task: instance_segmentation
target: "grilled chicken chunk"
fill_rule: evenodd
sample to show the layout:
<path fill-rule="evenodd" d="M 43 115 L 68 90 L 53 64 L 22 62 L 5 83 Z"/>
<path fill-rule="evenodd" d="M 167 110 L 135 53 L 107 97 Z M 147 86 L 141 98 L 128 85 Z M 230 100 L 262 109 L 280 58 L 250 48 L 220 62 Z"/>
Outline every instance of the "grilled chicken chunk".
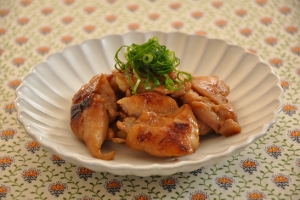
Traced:
<path fill-rule="evenodd" d="M 115 153 L 114 151 L 104 154 L 101 151 L 101 147 L 106 137 L 107 133 L 109 129 L 109 123 L 114 120 L 118 116 L 117 107 L 117 99 L 114 92 L 111 87 L 108 81 L 106 76 L 102 74 L 103 75 L 98 75 L 92 78 L 89 83 L 85 84 L 74 96 L 72 100 L 71 115 L 70 125 L 73 132 L 78 138 L 84 141 L 90 152 L 94 157 L 105 160 L 110 160 L 114 158 Z"/>
<path fill-rule="evenodd" d="M 230 89 L 223 80 L 216 76 L 193 76 L 192 83 L 192 89 L 198 93 L 199 94 L 208 98 L 213 102 L 217 104 L 227 103 L 228 101 L 225 97 L 230 93 Z"/>
<path fill-rule="evenodd" d="M 197 92 L 191 90 L 181 97 L 181 100 L 185 103 L 191 106 L 194 113 L 198 121 L 200 121 L 212 128 L 215 132 L 221 134 L 225 136 L 229 136 L 237 134 L 241 132 L 241 126 L 237 122 L 237 117 L 233 105 L 229 103 L 225 103 L 217 104 L 213 102 L 210 98 L 204 96 L 200 96 Z"/>
<path fill-rule="evenodd" d="M 117 125 L 120 130 L 126 132 L 126 144 L 133 149 L 147 152 L 149 154 L 161 157 L 187 155 L 193 152 L 198 148 L 199 144 L 198 124 L 193 114 L 191 109 L 188 105 L 184 105 L 182 108 L 178 108 L 177 102 L 172 98 L 166 95 L 156 92 L 148 92 L 120 99 L 117 103 L 121 106 L 122 110 L 125 114 L 123 121 L 118 121 Z"/>
<path fill-rule="evenodd" d="M 139 117 L 141 114 L 143 110 L 154 111 L 152 112 L 159 113 L 165 113 L 173 111 L 177 109 L 178 107 L 177 102 L 172 98 L 168 96 L 155 92 L 149 92 L 145 93 L 141 93 L 137 95 L 132 96 L 123 98 L 117 101 L 117 102 L 122 108 L 122 110 L 130 116 Z"/>
<path fill-rule="evenodd" d="M 170 112 L 154 112 L 143 108 L 141 115 L 138 118 L 134 117 L 128 117 L 122 122 L 118 121 L 117 124 L 120 129 L 127 132 L 126 145 L 135 150 L 144 151 L 152 155 L 160 157 L 181 156 L 192 154 L 200 146 L 198 130 L 198 124 L 190 106 L 185 105 Z"/>

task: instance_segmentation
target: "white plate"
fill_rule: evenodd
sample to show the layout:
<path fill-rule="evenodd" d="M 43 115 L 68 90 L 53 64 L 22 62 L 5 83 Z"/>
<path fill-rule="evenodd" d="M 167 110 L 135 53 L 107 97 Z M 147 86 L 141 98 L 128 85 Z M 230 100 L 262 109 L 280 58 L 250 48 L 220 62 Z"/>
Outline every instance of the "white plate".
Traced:
<path fill-rule="evenodd" d="M 139 176 L 162 175 L 168 175 L 180 172 L 190 172 L 203 166 L 217 163 L 222 159 L 232 155 L 242 150 L 251 143 L 265 134 L 270 126 L 274 123 L 282 106 L 282 97 L 283 93 L 279 79 L 268 64 L 264 63 L 258 56 L 248 52 L 242 48 L 219 39 L 213 39 L 198 35 L 192 35 L 176 32 L 169 33 L 157 32 L 132 32 L 122 35 L 111 35 L 98 39 L 89 40 L 79 45 L 69 47 L 59 53 L 52 55 L 44 62 L 32 68 L 31 72 L 23 78 L 22 83 L 16 91 L 17 98 L 15 102 L 18 119 L 23 125 L 27 133 L 38 142 L 41 146 L 71 163 L 84 166 L 92 170 L 107 172 L 119 175 L 135 175 Z M 181 61 L 179 69 L 198 75 L 216 75 L 223 79 L 231 88 L 231 92 L 228 98 L 235 106 L 242 130 L 240 134 L 230 137 L 202 137 L 199 149 L 192 155 L 181 157 L 176 161 L 172 158 L 158 158 L 150 156 L 145 153 L 132 151 L 125 144 L 114 144 L 107 142 L 104 146 L 104 151 L 114 149 L 116 153 L 115 159 L 111 161 L 106 161 L 93 158 L 90 154 L 84 143 L 77 139 L 72 132 L 69 124 L 71 100 L 76 91 L 84 84 L 88 82 L 94 75 L 101 73 L 110 73 L 114 66 L 114 56 L 117 49 L 123 44 L 130 45 L 134 43 L 143 43 L 153 36 L 157 36 L 161 44 L 165 44 L 169 49 L 174 51 Z"/>

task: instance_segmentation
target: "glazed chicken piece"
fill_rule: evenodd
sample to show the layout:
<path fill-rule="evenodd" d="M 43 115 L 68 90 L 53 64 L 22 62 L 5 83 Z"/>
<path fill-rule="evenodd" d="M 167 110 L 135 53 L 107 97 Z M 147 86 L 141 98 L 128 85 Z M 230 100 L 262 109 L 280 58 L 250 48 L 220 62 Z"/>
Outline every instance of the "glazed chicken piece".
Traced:
<path fill-rule="evenodd" d="M 211 76 L 206 77 L 194 77 L 192 83 L 192 89 L 186 93 L 181 97 L 182 102 L 187 104 L 191 106 L 196 117 L 198 122 L 202 122 L 213 129 L 217 133 L 221 134 L 225 136 L 229 136 L 237 134 L 241 132 L 241 126 L 238 124 L 236 115 L 235 110 L 232 104 L 230 104 L 226 98 L 230 91 L 229 87 L 220 79 L 217 77 Z M 206 133 L 200 130 L 200 136 Z M 209 129 L 203 129 L 208 131 L 210 133 Z"/>
<path fill-rule="evenodd" d="M 205 135 L 212 132 L 213 130 L 212 128 L 198 118 L 196 116 L 196 118 L 198 125 L 199 135 Z"/>
<path fill-rule="evenodd" d="M 164 85 L 160 85 L 149 90 L 145 89 L 145 87 L 143 83 L 140 84 L 137 89 L 137 93 L 146 93 L 150 91 L 157 92 L 158 92 L 165 95 L 169 95 L 174 98 L 176 98 L 183 95 L 186 92 L 191 89 L 192 82 L 184 82 L 181 89 L 179 90 L 171 90 L 167 89 Z M 130 85 L 126 76 L 125 72 L 121 72 L 116 70 L 113 71 L 113 76 L 115 79 L 116 84 L 120 87 L 118 88 L 125 93 L 131 93 L 130 86 Z M 132 75 L 131 74 L 131 79 L 133 82 L 134 85 L 136 81 L 136 78 Z M 175 76 L 173 72 L 173 74 L 168 74 L 175 79 L 176 78 L 172 76 Z M 126 95 L 129 96 L 131 95 Z"/>
<path fill-rule="evenodd" d="M 94 77 L 77 92 L 74 96 L 72 100 L 71 115 L 70 125 L 73 132 L 78 138 L 84 141 L 91 154 L 95 157 L 101 159 L 106 160 L 110 160 L 114 158 L 115 153 L 114 151 L 104 154 L 101 151 L 101 147 L 106 138 L 107 133 L 109 130 L 109 123 L 116 119 L 118 114 L 117 109 L 117 99 L 108 81 L 106 76 L 102 74 Z"/>
<path fill-rule="evenodd" d="M 159 111 L 158 113 L 145 109 L 142 110 L 141 114 L 138 118 L 134 117 L 128 117 L 122 122 L 118 121 L 117 124 L 120 129 L 127 132 L 126 145 L 135 150 L 144 151 L 151 155 L 160 157 L 181 156 L 188 155 L 194 153 L 200 144 L 198 130 L 198 124 L 190 106 L 185 105 L 173 111 L 164 113 Z"/>
<path fill-rule="evenodd" d="M 121 106 L 123 111 L 129 116 L 139 117 L 141 114 L 143 110 L 154 111 L 152 112 L 159 113 L 166 113 L 174 111 L 178 108 L 177 102 L 172 98 L 168 96 L 155 92 L 149 92 L 145 93 L 142 93 L 128 97 L 123 98 L 117 101 L 117 103 Z"/>
<path fill-rule="evenodd" d="M 191 90 L 181 97 L 182 102 L 187 104 L 191 106 L 196 117 L 198 122 L 202 124 L 204 124 L 208 126 L 216 132 L 218 132 L 219 128 L 219 121 L 217 113 L 214 112 L 213 107 L 215 104 L 211 102 L 208 98 L 199 95 L 199 94 L 192 90 Z M 201 135 L 205 135 L 207 133 L 211 131 L 207 130 L 207 132 L 203 132 L 199 131 Z"/>
<path fill-rule="evenodd" d="M 192 89 L 199 94 L 208 98 L 213 102 L 217 104 L 227 103 L 228 101 L 225 97 L 230 93 L 230 89 L 228 85 L 222 80 L 219 77 L 215 76 L 193 76 L 192 83 Z"/>

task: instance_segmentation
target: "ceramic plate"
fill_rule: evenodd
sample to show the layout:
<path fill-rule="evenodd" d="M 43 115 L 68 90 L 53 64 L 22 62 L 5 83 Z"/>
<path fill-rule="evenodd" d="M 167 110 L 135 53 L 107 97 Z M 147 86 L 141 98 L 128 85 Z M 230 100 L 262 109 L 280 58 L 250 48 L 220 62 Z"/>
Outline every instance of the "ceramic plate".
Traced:
<path fill-rule="evenodd" d="M 198 35 L 192 35 L 176 32 L 169 33 L 157 32 L 133 32 L 122 35 L 111 35 L 98 39 L 89 40 L 79 45 L 71 46 L 62 51 L 51 56 L 44 62 L 32 68 L 29 74 L 23 78 L 22 82 L 16 92 L 17 97 L 15 102 L 18 119 L 24 127 L 27 133 L 43 147 L 51 152 L 72 163 L 83 166 L 95 171 L 107 172 L 119 175 L 135 175 L 139 176 L 162 175 L 169 175 L 179 172 L 190 172 L 206 165 L 211 165 L 242 150 L 257 139 L 263 136 L 275 121 L 282 104 L 282 91 L 279 79 L 274 73 L 271 67 L 257 56 L 240 47 L 219 39 L 213 39 Z M 114 56 L 117 49 L 122 45 L 140 44 L 145 42 L 153 36 L 157 36 L 161 44 L 165 45 L 171 50 L 175 51 L 176 55 L 181 60 L 180 69 L 197 75 L 216 75 L 223 79 L 232 89 L 227 99 L 234 104 L 242 130 L 240 134 L 228 138 L 212 136 L 202 137 L 200 146 L 194 154 L 178 158 L 175 162 L 174 158 L 158 158 L 150 156 L 145 153 L 131 150 L 124 144 L 114 144 L 107 141 L 103 146 L 104 151 L 116 150 L 115 160 L 106 161 L 93 158 L 90 154 L 84 143 L 77 139 L 72 132 L 69 125 L 70 115 L 71 99 L 78 89 L 95 75 L 101 73 L 110 73 L 114 68 Z"/>

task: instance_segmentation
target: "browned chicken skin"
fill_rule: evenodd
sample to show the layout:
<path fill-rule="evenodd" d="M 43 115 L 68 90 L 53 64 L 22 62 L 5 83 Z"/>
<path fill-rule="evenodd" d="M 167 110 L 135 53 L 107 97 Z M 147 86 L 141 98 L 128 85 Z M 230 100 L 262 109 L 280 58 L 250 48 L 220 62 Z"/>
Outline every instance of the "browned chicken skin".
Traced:
<path fill-rule="evenodd" d="M 71 117 L 70 125 L 72 130 L 77 137 L 85 142 L 90 152 L 94 157 L 105 160 L 110 160 L 114 158 L 115 152 L 110 152 L 104 155 L 101 151 L 101 147 L 106 137 L 107 133 L 109 129 L 109 123 L 115 119 L 118 115 L 117 110 L 117 100 L 115 94 L 110 85 L 105 75 L 97 75 L 91 79 L 89 83 L 85 84 L 74 96 L 72 100 Z"/>

